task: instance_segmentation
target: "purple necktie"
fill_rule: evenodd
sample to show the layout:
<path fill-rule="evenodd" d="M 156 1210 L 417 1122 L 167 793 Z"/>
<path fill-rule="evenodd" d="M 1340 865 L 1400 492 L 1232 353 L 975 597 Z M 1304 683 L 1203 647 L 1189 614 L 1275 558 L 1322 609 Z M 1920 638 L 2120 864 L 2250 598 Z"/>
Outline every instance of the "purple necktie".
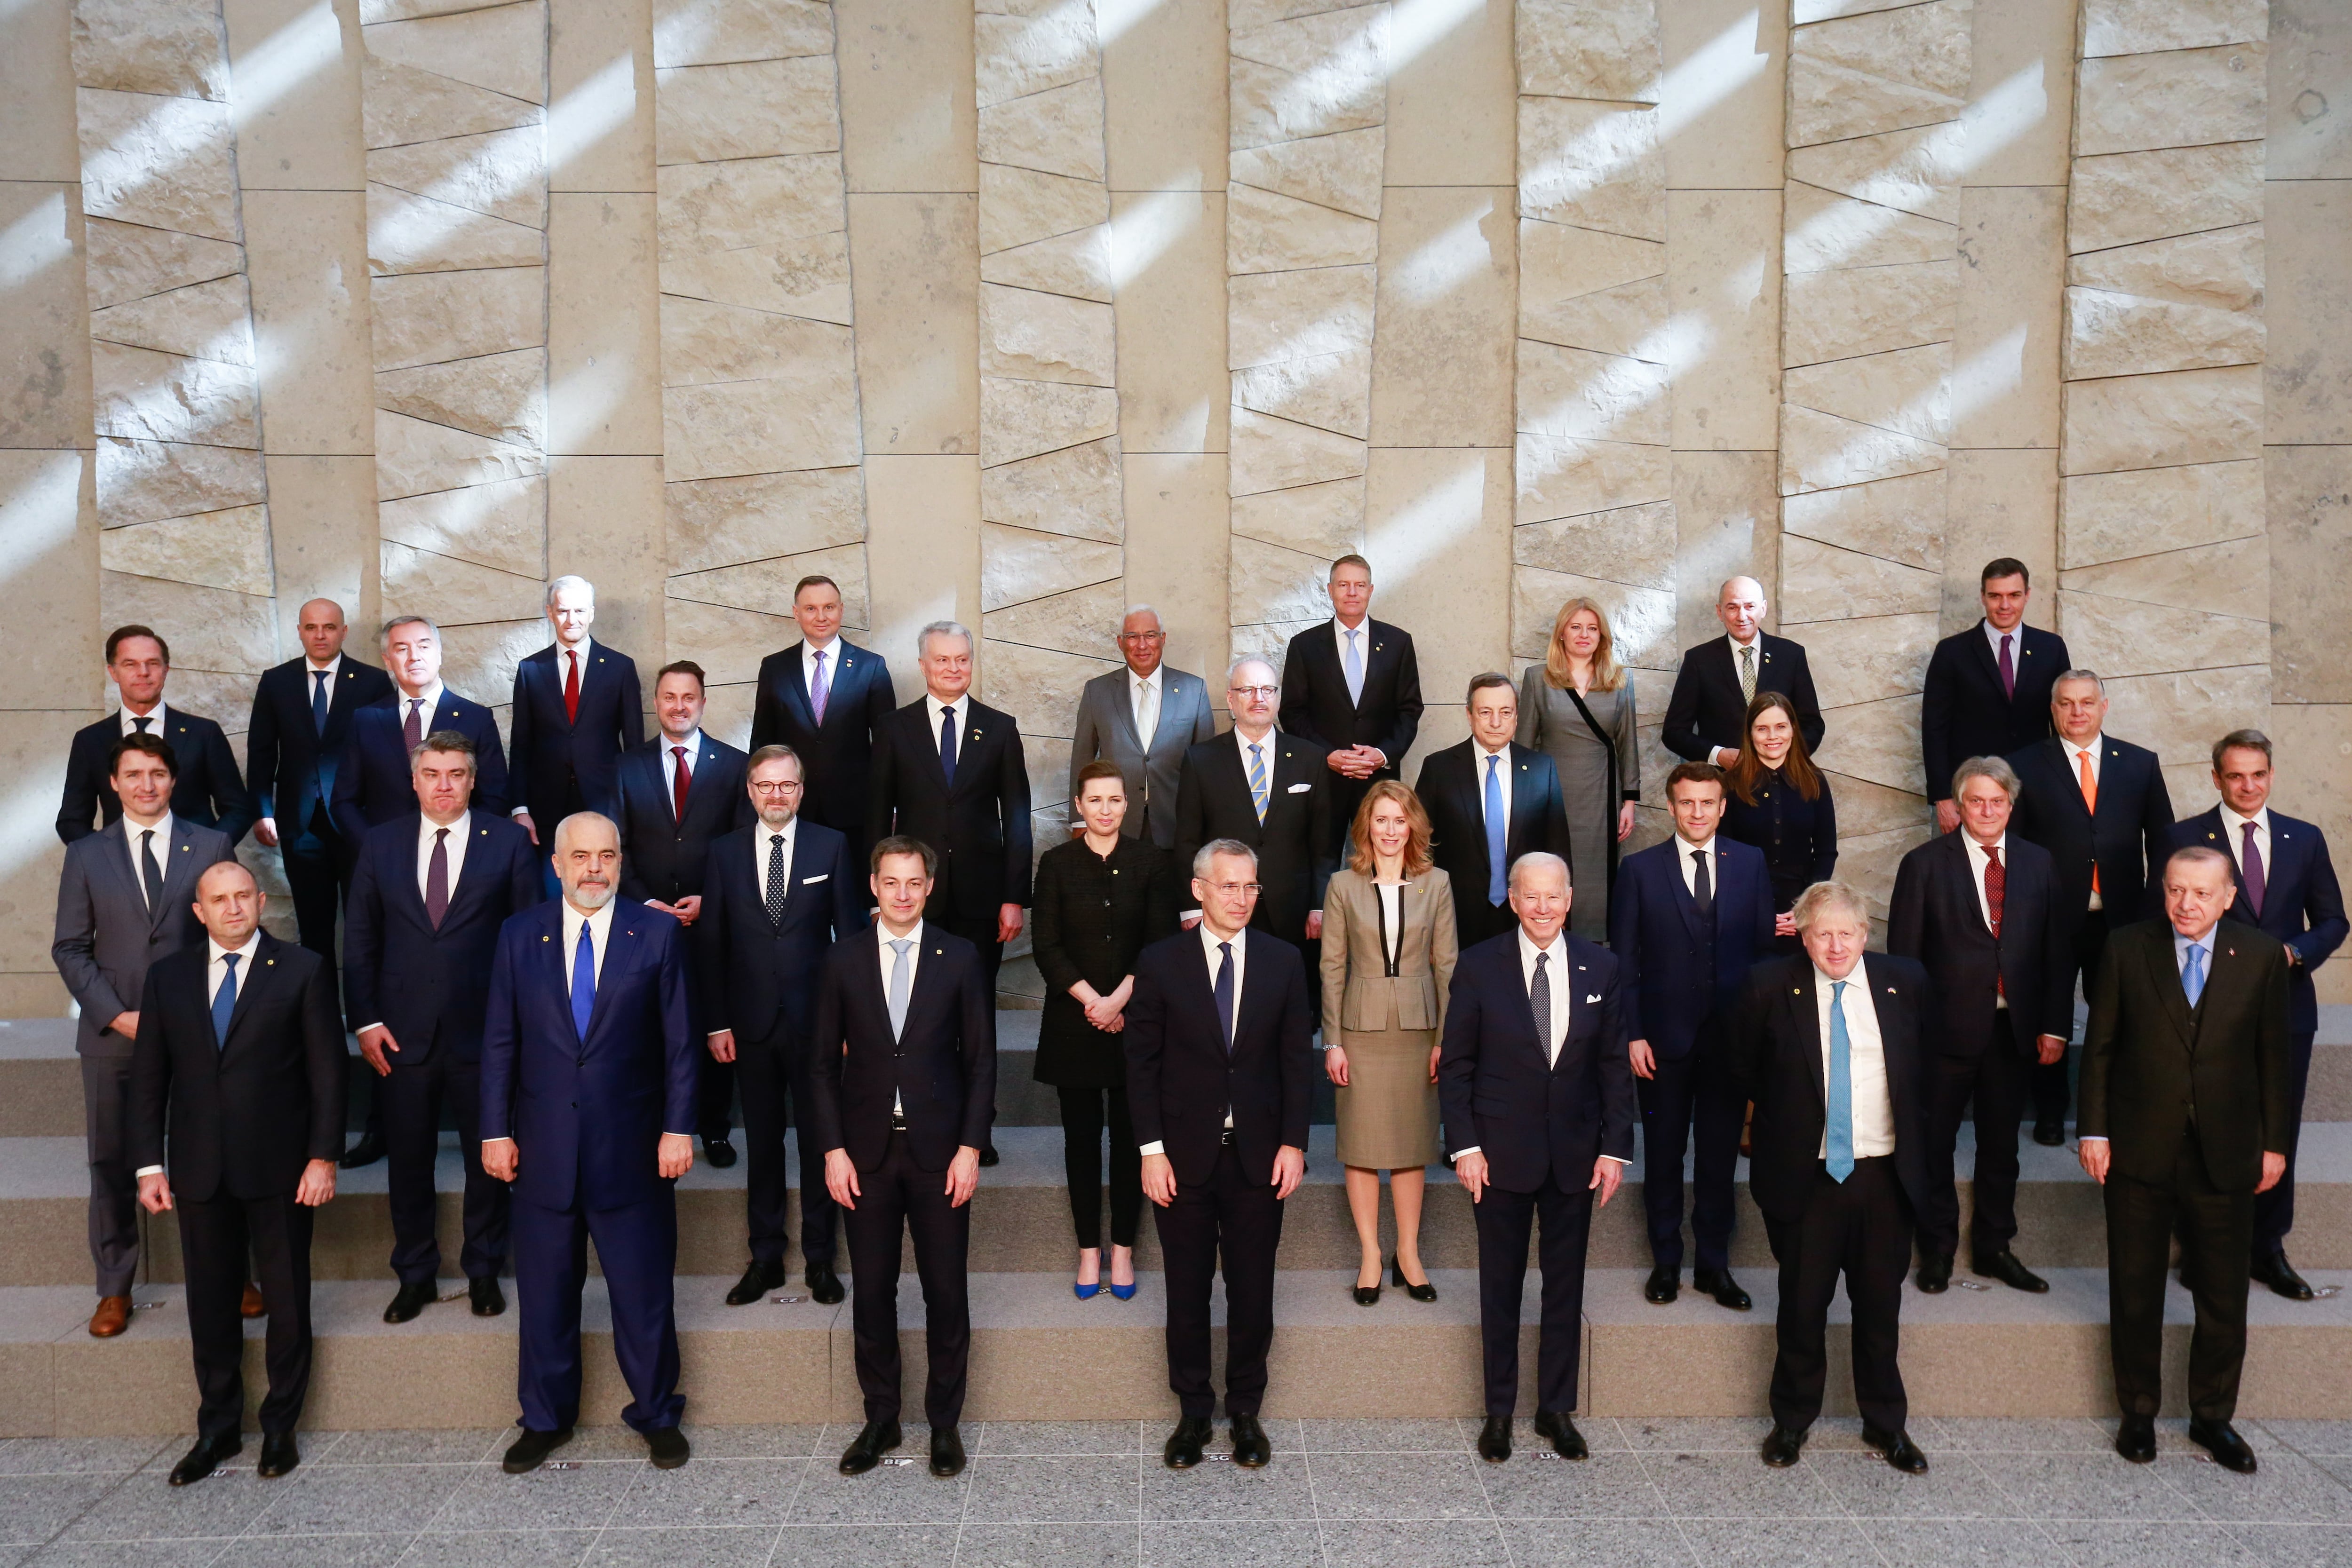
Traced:
<path fill-rule="evenodd" d="M 409 702 L 409 710 L 403 726 L 404 747 L 412 752 L 424 739 L 423 722 L 421 718 L 422 698 L 411 698 Z"/>
<path fill-rule="evenodd" d="M 431 925 L 437 931 L 446 916 L 449 900 L 448 862 L 446 842 L 449 830 L 442 828 L 436 830 L 428 864 L 425 889 L 425 907 Z"/>
<path fill-rule="evenodd" d="M 1999 668 L 2006 695 L 2013 699 L 2016 686 L 2015 672 L 2011 655 L 2011 636 L 2004 632 L 2000 641 Z"/>
<path fill-rule="evenodd" d="M 2242 876 L 2252 913 L 2258 917 L 2262 915 L 2266 891 L 2266 872 L 2256 837 L 2256 824 L 2250 821 L 2242 823 Z"/>
<path fill-rule="evenodd" d="M 814 720 L 821 725 L 824 717 L 829 694 L 829 684 L 824 667 L 825 653 L 821 651 L 814 653 L 815 664 L 812 688 L 812 706 Z"/>

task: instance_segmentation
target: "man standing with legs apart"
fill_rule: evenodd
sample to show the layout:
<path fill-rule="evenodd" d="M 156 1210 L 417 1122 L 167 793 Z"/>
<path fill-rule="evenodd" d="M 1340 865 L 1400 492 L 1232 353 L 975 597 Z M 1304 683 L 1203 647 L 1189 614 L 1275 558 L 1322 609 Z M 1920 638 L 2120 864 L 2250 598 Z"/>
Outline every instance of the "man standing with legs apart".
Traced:
<path fill-rule="evenodd" d="M 1774 1469 L 1793 1466 L 1822 1405 L 1828 1367 L 1827 1322 L 1841 1274 L 1853 1309 L 1853 1373 L 1865 1442 L 1900 1471 L 1925 1474 L 1927 1460 L 1906 1434 L 1907 1401 L 1898 1365 L 1900 1301 L 1914 1219 L 1928 1186 L 1925 1153 L 1931 1090 L 1920 1030 L 1928 1003 L 1926 972 L 1909 959 L 1864 954 L 1871 925 L 1864 897 L 1846 883 L 1816 883 L 1798 897 L 1792 911 L 1804 952 L 1760 963 L 1753 971 L 1724 1054 L 1725 1072 L 1755 1102 L 1750 1184 L 1780 1268 L 1779 1344 L 1769 1396 L 1775 1422 L 1761 1456 Z"/>
<path fill-rule="evenodd" d="M 2154 1423 L 2162 1397 L 2161 1354 L 2170 1247 L 2177 1232 L 2181 1243 L 2181 1277 L 2196 1304 L 2188 1369 L 2189 1436 L 2225 1468 L 2245 1475 L 2256 1470 L 2256 1455 L 2232 1427 L 2246 1344 L 2250 1255 L 2256 1199 L 2282 1180 L 2293 1134 L 2289 1112 L 2289 968 L 2282 944 L 2258 930 L 2221 919 L 2235 896 L 2229 855 L 2201 845 L 2175 850 L 2162 873 L 2165 916 L 2116 932 L 2094 988 L 2079 1090 L 2080 1163 L 2105 1188 L 2113 1374 L 2122 1415 L 2116 1448 L 2127 1460 L 2152 1463 L 2157 1454 Z"/>
<path fill-rule="evenodd" d="M 513 1187 L 512 1238 L 520 1320 L 519 1381 L 523 1431 L 503 1457 L 508 1474 L 534 1470 L 573 1434 L 582 1390 L 580 1325 L 587 1242 L 594 1240 L 610 1300 L 614 1354 L 632 1396 L 622 1418 L 648 1439 L 653 1464 L 667 1469 L 688 1462 L 674 1308 L 677 1225 L 674 1182 L 691 1169 L 698 1048 L 692 1037 L 684 940 L 676 918 L 615 894 L 622 860 L 617 827 L 609 818 L 590 811 L 565 818 L 553 832 L 553 859 L 563 896 L 512 917 L 499 934 L 490 982 L 481 1061 L 483 1166 Z"/>
<path fill-rule="evenodd" d="M 1582 1293 L 1591 1211 L 1612 1197 L 1633 1156 L 1636 1100 L 1622 1022 L 1620 963 L 1606 949 L 1564 932 L 1571 899 L 1569 866 L 1562 857 L 1538 851 L 1510 867 L 1509 900 L 1517 928 L 1465 950 L 1457 965 L 1449 998 L 1439 1071 L 1443 1112 L 1456 1178 L 1471 1193 L 1478 1240 L 1486 1421 L 1476 1446 L 1491 1464 L 1509 1459 L 1519 1375 L 1520 1312 L 1531 1229 L 1539 1220 L 1543 1281 L 1535 1429 L 1563 1458 L 1585 1459 L 1589 1449 L 1570 1419 L 1577 1404 Z"/>
<path fill-rule="evenodd" d="M 802 1134 L 824 1153 L 826 1187 L 841 1210 L 853 1266 L 855 1358 L 866 1421 L 837 1465 L 843 1475 L 866 1474 L 900 1443 L 901 1366 L 897 1295 L 902 1249 L 910 1238 L 925 1303 L 928 1373 L 925 1398 L 932 1475 L 959 1475 L 967 1458 L 957 1429 L 964 1399 L 971 1328 L 967 1274 L 972 1196 L 992 1116 L 996 1065 L 993 1002 L 975 946 L 925 918 L 938 868 L 929 846 L 902 836 L 879 839 L 868 862 L 877 921 L 835 944 L 825 962 L 812 1034 L 812 1117 Z"/>
<path fill-rule="evenodd" d="M 1171 1381 L 1182 1415 L 1162 1451 L 1168 1467 L 1183 1470 L 1202 1462 L 1216 1400 L 1211 1375 L 1211 1288 L 1222 1265 L 1228 1312 L 1227 1404 L 1234 1463 L 1256 1469 L 1271 1458 L 1270 1442 L 1258 1420 L 1274 1326 L 1275 1267 L 1286 1201 L 1303 1177 L 1314 1065 L 1309 1053 L 1315 1010 L 1297 949 L 1250 925 L 1260 894 L 1257 855 L 1243 842 L 1220 839 L 1201 846 L 1192 862 L 1191 889 L 1202 915 L 1197 928 L 1146 947 L 1139 956 L 1125 1031 L 1132 1124 L 1140 1146 L 1142 1192 L 1155 1206 L 1168 1293 L 1166 1333 Z"/>

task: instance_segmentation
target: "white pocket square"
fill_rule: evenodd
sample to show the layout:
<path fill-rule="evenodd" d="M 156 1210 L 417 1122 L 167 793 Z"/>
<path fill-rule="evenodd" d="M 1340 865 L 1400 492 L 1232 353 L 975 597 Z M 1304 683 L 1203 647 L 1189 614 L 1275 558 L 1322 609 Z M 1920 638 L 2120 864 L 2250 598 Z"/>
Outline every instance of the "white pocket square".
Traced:
<path fill-rule="evenodd" d="M 1288 787 L 1287 793 L 1294 794 L 1303 793 L 1310 791 L 1312 788 L 1311 782 L 1299 782 Z"/>
<path fill-rule="evenodd" d="M 1586 996 L 1585 1001 L 1587 1005 L 1596 1005 L 1603 998 L 1598 994 Z"/>
<path fill-rule="evenodd" d="M 824 873 L 814 876 L 803 878 L 803 885 L 820 883 L 829 880 L 829 873 Z"/>

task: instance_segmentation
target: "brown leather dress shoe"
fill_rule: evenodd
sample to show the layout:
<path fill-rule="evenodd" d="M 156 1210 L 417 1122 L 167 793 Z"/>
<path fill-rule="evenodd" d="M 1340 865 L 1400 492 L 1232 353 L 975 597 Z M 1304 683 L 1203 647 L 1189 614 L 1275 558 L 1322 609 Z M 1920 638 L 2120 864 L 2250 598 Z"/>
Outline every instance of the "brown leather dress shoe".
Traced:
<path fill-rule="evenodd" d="M 240 1316 L 245 1319 L 257 1319 L 265 1315 L 267 1310 L 261 1291 L 257 1282 L 249 1282 L 244 1286 L 240 1304 Z"/>
<path fill-rule="evenodd" d="M 93 1337 L 107 1338 L 119 1336 L 127 1330 L 131 1312 L 131 1299 L 126 1294 L 100 1298 L 89 1325 L 89 1332 Z"/>

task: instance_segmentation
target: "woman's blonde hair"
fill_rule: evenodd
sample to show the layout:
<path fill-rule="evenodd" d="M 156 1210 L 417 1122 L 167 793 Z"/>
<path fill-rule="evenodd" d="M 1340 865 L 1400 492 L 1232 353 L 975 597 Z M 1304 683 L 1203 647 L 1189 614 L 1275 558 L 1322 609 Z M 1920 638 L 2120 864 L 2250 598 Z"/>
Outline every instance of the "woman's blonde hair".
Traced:
<path fill-rule="evenodd" d="M 1370 818 L 1375 807 L 1385 801 L 1399 802 L 1408 821 L 1408 835 L 1402 858 L 1404 873 L 1408 879 L 1423 875 L 1434 865 L 1431 849 L 1433 835 L 1431 821 L 1413 790 L 1400 780 L 1389 779 L 1372 783 L 1349 829 L 1350 857 L 1349 868 L 1360 875 L 1373 876 L 1376 864 L 1370 837 Z"/>
<path fill-rule="evenodd" d="M 1591 611 L 1599 624 L 1600 638 L 1592 657 L 1591 691 L 1615 691 L 1622 685 L 1625 672 L 1613 654 L 1613 634 L 1606 611 L 1592 598 L 1580 595 L 1568 599 L 1558 612 L 1548 644 L 1544 668 L 1548 684 L 1555 689 L 1569 689 L 1572 685 L 1570 660 L 1565 645 L 1565 634 L 1570 620 L 1580 611 Z"/>

